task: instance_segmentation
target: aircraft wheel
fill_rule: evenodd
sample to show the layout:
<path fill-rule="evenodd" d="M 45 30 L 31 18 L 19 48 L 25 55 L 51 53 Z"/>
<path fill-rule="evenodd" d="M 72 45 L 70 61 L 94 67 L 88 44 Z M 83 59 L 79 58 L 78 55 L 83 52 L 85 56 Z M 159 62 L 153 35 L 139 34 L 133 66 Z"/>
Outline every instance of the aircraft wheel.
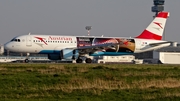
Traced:
<path fill-rule="evenodd" d="M 27 59 L 25 59 L 24 62 L 27 63 L 30 61 Z"/>
<path fill-rule="evenodd" d="M 92 63 L 92 59 L 90 58 L 86 58 L 85 62 L 86 60 L 86 63 Z"/>
<path fill-rule="evenodd" d="M 82 59 L 78 58 L 76 61 L 76 63 L 82 63 L 84 61 Z"/>

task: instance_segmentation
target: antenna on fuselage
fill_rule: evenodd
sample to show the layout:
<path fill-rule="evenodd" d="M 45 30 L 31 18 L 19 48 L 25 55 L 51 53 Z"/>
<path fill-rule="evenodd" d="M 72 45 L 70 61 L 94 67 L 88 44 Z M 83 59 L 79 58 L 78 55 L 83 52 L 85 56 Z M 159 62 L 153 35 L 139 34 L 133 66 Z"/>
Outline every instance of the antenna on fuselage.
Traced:
<path fill-rule="evenodd" d="M 30 31 L 28 35 L 31 35 L 31 33 Z"/>
<path fill-rule="evenodd" d="M 88 37 L 90 35 L 90 31 L 92 28 L 92 26 L 86 26 L 85 28 L 88 32 Z"/>

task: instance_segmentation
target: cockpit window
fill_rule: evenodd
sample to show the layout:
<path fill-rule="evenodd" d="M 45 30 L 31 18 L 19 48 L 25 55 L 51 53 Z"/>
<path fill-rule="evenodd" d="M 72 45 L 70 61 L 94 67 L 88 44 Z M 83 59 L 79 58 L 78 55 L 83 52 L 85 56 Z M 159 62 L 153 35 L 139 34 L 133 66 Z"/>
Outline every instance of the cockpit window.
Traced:
<path fill-rule="evenodd" d="M 14 41 L 14 37 L 13 39 L 10 41 Z"/>
<path fill-rule="evenodd" d="M 12 39 L 11 41 L 20 42 L 20 39 L 14 39 L 16 38 Z"/>

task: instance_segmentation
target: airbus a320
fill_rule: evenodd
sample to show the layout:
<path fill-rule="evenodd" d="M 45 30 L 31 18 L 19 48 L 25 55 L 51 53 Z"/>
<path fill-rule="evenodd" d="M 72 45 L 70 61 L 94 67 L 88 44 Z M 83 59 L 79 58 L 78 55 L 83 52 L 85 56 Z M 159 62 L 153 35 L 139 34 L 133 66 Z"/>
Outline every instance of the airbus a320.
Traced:
<path fill-rule="evenodd" d="M 31 34 L 27 35 L 23 35 L 15 37 L 10 41 L 5 44 L 5 49 L 6 49 L 13 52 L 26 53 L 48 54 L 48 58 L 52 60 L 71 59 L 77 60 L 76 61 L 76 63 L 81 63 L 83 62 L 82 58 L 86 55 L 93 56 L 112 56 L 127 55 L 131 54 L 144 52 L 153 50 L 169 46 L 171 42 L 161 40 L 165 27 L 166 21 L 169 15 L 169 12 L 160 12 L 154 19 L 150 24 L 141 34 L 136 37 L 132 38 L 126 37 L 112 37 L 90 36 L 77 36 L 55 35 L 33 35 Z M 91 63 L 93 59 L 89 58 L 85 58 L 86 63 Z"/>

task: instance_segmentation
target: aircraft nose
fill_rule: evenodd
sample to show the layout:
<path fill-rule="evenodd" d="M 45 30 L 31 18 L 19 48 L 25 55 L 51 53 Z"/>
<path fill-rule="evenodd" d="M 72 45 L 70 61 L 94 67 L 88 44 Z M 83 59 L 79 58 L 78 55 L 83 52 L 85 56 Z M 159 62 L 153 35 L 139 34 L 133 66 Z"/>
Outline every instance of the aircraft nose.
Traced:
<path fill-rule="evenodd" d="M 6 50 L 9 50 L 13 47 L 9 42 L 5 44 L 4 47 Z"/>

